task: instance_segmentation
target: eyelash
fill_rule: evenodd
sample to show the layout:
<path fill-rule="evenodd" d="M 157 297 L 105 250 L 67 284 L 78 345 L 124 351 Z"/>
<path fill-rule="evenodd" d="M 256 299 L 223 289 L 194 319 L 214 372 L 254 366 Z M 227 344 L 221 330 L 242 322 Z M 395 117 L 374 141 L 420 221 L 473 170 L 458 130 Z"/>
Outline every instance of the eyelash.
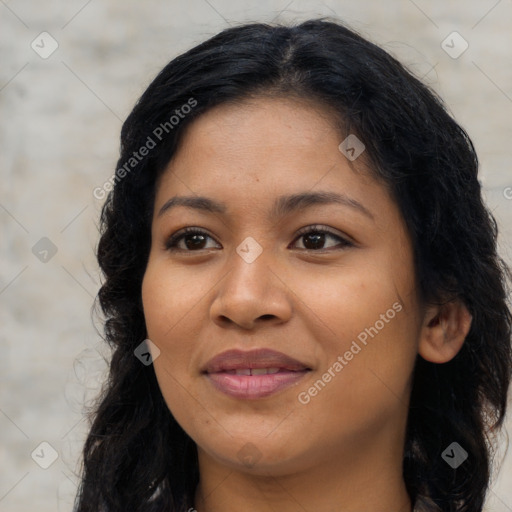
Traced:
<path fill-rule="evenodd" d="M 304 251 L 317 252 L 323 252 L 335 249 L 344 249 L 350 247 L 354 247 L 354 243 L 329 230 L 322 226 L 318 225 L 314 225 L 303 228 L 297 232 L 297 235 L 293 242 L 295 242 L 303 236 L 311 233 L 320 234 L 324 234 L 334 238 L 338 239 L 340 243 L 340 247 L 333 247 L 325 249 L 300 249 Z M 196 235 L 202 235 L 207 237 L 213 239 L 209 234 L 199 228 L 191 227 L 187 227 L 175 233 L 168 238 L 165 244 L 166 249 L 172 252 L 177 252 L 179 251 L 192 253 L 195 252 L 199 252 L 206 249 L 198 249 L 197 251 L 177 248 L 178 243 L 187 236 Z"/>

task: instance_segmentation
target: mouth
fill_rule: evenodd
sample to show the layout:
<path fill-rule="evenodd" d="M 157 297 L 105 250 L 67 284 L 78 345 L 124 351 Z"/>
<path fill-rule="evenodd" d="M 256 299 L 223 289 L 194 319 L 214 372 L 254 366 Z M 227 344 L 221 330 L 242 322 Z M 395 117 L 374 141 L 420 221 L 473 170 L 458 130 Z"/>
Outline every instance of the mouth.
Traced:
<path fill-rule="evenodd" d="M 210 360 L 203 369 L 202 372 L 218 391 L 238 399 L 255 399 L 267 397 L 295 384 L 305 376 L 312 369 L 305 364 L 284 354 L 268 349 L 259 349 L 250 351 L 230 350 L 222 353 Z"/>

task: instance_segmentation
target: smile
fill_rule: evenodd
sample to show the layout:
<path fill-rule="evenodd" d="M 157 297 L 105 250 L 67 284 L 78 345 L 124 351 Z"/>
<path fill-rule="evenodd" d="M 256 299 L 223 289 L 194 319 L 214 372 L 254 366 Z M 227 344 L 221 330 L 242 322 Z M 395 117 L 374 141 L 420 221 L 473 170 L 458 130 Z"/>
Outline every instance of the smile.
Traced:
<path fill-rule="evenodd" d="M 237 375 L 255 375 L 274 374 L 280 371 L 279 366 L 274 368 L 250 368 L 231 370 L 226 370 L 225 373 Z"/>
<path fill-rule="evenodd" d="M 206 374 L 208 379 L 218 391 L 235 398 L 242 399 L 257 399 L 267 397 L 285 389 L 299 382 L 310 370 L 299 370 L 295 371 L 278 368 L 260 368 L 258 369 L 246 369 L 230 370 L 217 373 Z"/>
<path fill-rule="evenodd" d="M 208 380 L 218 391 L 237 399 L 254 399 L 265 398 L 297 383 L 311 370 L 307 365 L 289 356 L 271 349 L 266 348 L 251 351 L 229 350 L 215 356 L 203 367 L 202 372 Z"/>

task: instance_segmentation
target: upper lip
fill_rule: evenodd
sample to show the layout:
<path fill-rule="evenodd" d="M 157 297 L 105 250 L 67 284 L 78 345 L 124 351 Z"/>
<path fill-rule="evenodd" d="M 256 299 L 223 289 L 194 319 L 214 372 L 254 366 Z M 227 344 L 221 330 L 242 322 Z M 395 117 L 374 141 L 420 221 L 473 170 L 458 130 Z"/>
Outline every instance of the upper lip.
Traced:
<path fill-rule="evenodd" d="M 204 373 L 216 373 L 229 370 L 246 369 L 277 368 L 295 371 L 310 370 L 308 366 L 293 358 L 284 354 L 271 349 L 259 349 L 247 351 L 237 350 L 233 349 L 220 353 L 208 361 L 201 371 Z"/>

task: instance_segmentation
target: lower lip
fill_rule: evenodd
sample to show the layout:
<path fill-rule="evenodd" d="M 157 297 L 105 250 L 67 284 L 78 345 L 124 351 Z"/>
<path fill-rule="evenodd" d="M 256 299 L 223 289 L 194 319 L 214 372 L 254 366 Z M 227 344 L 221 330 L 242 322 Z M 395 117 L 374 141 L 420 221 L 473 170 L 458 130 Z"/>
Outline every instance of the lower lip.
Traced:
<path fill-rule="evenodd" d="M 212 384 L 220 391 L 230 396 L 241 399 L 254 399 L 263 398 L 274 394 L 296 383 L 305 376 L 308 370 L 302 371 L 282 371 L 274 374 L 252 375 L 239 375 L 224 373 L 218 373 L 206 374 Z"/>

